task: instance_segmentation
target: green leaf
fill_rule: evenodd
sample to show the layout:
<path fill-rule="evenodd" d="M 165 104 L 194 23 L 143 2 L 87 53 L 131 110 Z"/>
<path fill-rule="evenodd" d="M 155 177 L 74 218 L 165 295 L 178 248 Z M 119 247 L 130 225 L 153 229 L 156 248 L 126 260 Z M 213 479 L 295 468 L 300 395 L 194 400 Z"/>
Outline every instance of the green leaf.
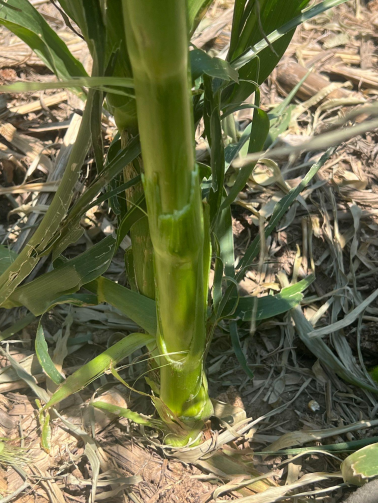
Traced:
<path fill-rule="evenodd" d="M 320 338 L 308 337 L 313 328 L 310 322 L 305 317 L 299 305 L 290 310 L 290 314 L 295 324 L 295 329 L 301 340 L 307 347 L 319 360 L 330 368 L 346 381 L 354 385 L 378 394 L 378 388 L 372 385 L 371 382 L 357 374 L 347 366 L 337 357 L 326 343 Z"/>
<path fill-rule="evenodd" d="M 93 201 L 90 205 L 86 207 L 86 212 L 91 207 L 96 206 L 109 199 L 109 201 L 121 193 L 124 197 L 124 192 L 129 188 L 135 185 L 141 181 L 141 177 L 142 176 L 138 175 L 127 182 L 118 185 L 114 184 L 115 188 L 106 192 Z M 112 206 L 113 211 L 116 212 Z"/>
<path fill-rule="evenodd" d="M 40 400 L 42 400 L 47 403 L 49 399 L 49 395 L 46 390 L 38 386 L 35 378 L 7 351 L 5 351 L 0 345 L 0 353 L 8 359 L 12 367 L 15 371 L 19 378 L 23 380 L 27 384 Z"/>
<path fill-rule="evenodd" d="M 132 73 L 126 41 L 124 22 L 122 14 L 122 0 L 111 0 L 106 3 L 106 30 L 107 38 L 106 42 L 107 52 L 107 61 L 114 62 L 114 68 L 106 71 L 114 76 L 125 77 L 131 77 Z M 109 92 L 106 97 L 109 109 L 114 116 L 115 121 L 119 131 L 127 130 L 132 131 L 137 131 L 137 115 L 135 98 L 119 96 Z M 109 67 L 111 63 L 107 63 Z"/>
<path fill-rule="evenodd" d="M 233 67 L 239 69 L 240 85 L 234 85 L 227 93 L 229 103 L 241 103 L 256 90 L 256 85 L 264 82 L 276 66 L 286 50 L 293 36 L 295 25 L 283 32 L 280 27 L 300 14 L 302 9 L 307 5 L 309 0 L 290 0 L 290 2 L 283 2 L 279 0 L 262 0 L 258 2 L 251 0 L 247 2 L 240 0 L 235 6 L 230 48 L 227 60 L 232 62 Z M 276 29 L 280 35 L 277 39 L 271 40 L 269 45 L 266 40 Z M 253 45 L 253 49 L 261 46 L 259 53 L 250 49 Z M 255 57 L 261 52 L 259 58 Z"/>
<path fill-rule="evenodd" d="M 212 292 L 213 304 L 213 308 L 215 312 L 217 312 L 219 305 L 221 301 L 222 293 L 222 286 L 223 272 L 224 266 L 222 261 L 220 257 L 220 249 L 218 241 L 215 235 L 214 238 L 213 253 L 215 253 L 214 270 L 214 276 Z"/>
<path fill-rule="evenodd" d="M 265 236 L 268 237 L 274 230 L 288 209 L 311 180 L 334 152 L 335 148 L 329 148 L 322 156 L 318 162 L 314 164 L 297 187 L 293 189 L 276 204 L 268 225 L 265 230 Z M 258 254 L 260 249 L 260 237 L 259 234 L 248 248 L 240 264 L 241 268 L 247 267 Z"/>
<path fill-rule="evenodd" d="M 238 333 L 236 321 L 230 321 L 230 334 L 233 348 L 236 356 L 242 368 L 249 377 L 253 380 L 254 374 L 248 366 L 244 353 L 241 347 Z"/>
<path fill-rule="evenodd" d="M 210 220 L 212 228 L 216 227 L 216 222 L 219 217 L 219 210 L 224 192 L 225 162 L 225 156 L 224 145 L 220 115 L 220 96 L 219 92 L 214 93 L 213 86 L 213 78 L 206 76 L 204 77 L 205 93 L 205 129 L 211 149 L 211 168 L 212 174 L 211 185 L 212 187 L 209 194 L 208 200 L 210 208 Z"/>
<path fill-rule="evenodd" d="M 318 162 L 314 164 L 297 187 L 293 189 L 276 204 L 271 218 L 265 230 L 265 237 L 270 236 L 288 209 L 302 191 L 334 152 L 336 148 L 330 148 L 323 155 Z M 249 247 L 248 247 L 244 256 L 240 264 L 240 269 L 236 276 L 237 281 L 241 281 L 245 274 L 246 269 L 258 255 L 260 250 L 260 237 L 258 234 Z M 221 313 L 225 312 L 225 306 L 232 296 L 237 286 L 232 283 L 225 292 L 220 307 L 220 311 Z"/>
<path fill-rule="evenodd" d="M 46 342 L 43 328 L 40 321 L 37 331 L 36 335 L 35 348 L 39 363 L 45 372 L 55 384 L 60 384 L 64 382 L 64 378 L 57 369 L 54 364 L 50 356 L 48 351 L 48 347 Z"/>
<path fill-rule="evenodd" d="M 13 84 L 5 85 L 0 87 L 0 93 L 19 93 L 37 91 L 52 89 L 61 89 L 83 87 L 92 88 L 125 96 L 134 97 L 134 95 L 129 92 L 122 91 L 123 88 L 128 88 L 132 89 L 134 87 L 133 80 L 129 78 L 113 77 L 75 77 L 55 82 L 18 82 Z"/>
<path fill-rule="evenodd" d="M 59 267 L 54 270 L 39 277 L 33 281 L 16 289 L 10 297 L 10 301 L 17 305 L 25 305 L 34 315 L 39 315 L 45 312 L 60 297 L 69 293 L 73 293 L 79 290 L 81 286 L 92 281 L 106 271 L 110 264 L 115 248 L 115 239 L 109 236 L 82 254 L 75 258 L 64 263 Z"/>
<path fill-rule="evenodd" d="M 263 147 L 263 151 L 264 150 L 268 149 L 278 137 L 281 134 L 287 130 L 290 124 L 291 118 L 291 114 L 292 110 L 297 106 L 291 104 L 282 114 L 280 117 L 276 118 L 270 120 L 270 126 L 269 133 L 267 137 L 266 141 Z"/>
<path fill-rule="evenodd" d="M 291 112 L 296 106 L 290 104 L 292 100 L 296 95 L 298 91 L 303 84 L 311 73 L 312 71 L 312 67 L 306 74 L 291 91 L 288 95 L 282 102 L 272 110 L 268 114 L 270 121 L 270 128 L 268 136 L 266 141 L 264 145 L 264 150 L 268 149 L 277 138 L 281 134 L 286 131 L 289 126 L 291 118 Z"/>
<path fill-rule="evenodd" d="M 238 82 L 238 73 L 228 62 L 215 57 L 212 57 L 205 52 L 199 49 L 195 49 L 189 52 L 190 59 L 192 79 L 194 81 L 204 74 L 214 78 L 218 78 L 222 80 Z"/>
<path fill-rule="evenodd" d="M 6 4 L 0 4 L 0 23 L 11 31 L 28 45 L 57 77 L 63 79 L 67 79 L 71 77 L 78 77 L 87 75 L 81 63 L 71 54 L 66 45 L 33 6 L 28 0 L 8 0 Z"/>
<path fill-rule="evenodd" d="M 225 275 L 233 278 L 235 274 L 234 269 L 235 258 L 234 251 L 234 242 L 232 226 L 232 216 L 230 207 L 220 211 L 214 230 L 214 234 L 216 235 L 219 245 L 220 257 L 225 269 Z"/>
<path fill-rule="evenodd" d="M 117 235 L 117 248 L 122 241 L 130 230 L 133 225 L 142 218 L 146 216 L 146 204 L 144 194 L 131 208 L 125 215 L 119 224 Z"/>
<path fill-rule="evenodd" d="M 82 3 L 86 23 L 87 41 L 93 60 L 93 66 L 92 75 L 101 77 L 105 75 L 106 55 L 106 33 L 101 6 L 99 0 L 87 0 Z M 104 96 L 101 91 L 97 91 L 95 94 L 91 117 L 91 126 L 92 146 L 96 163 L 96 167 L 98 172 L 102 171 L 104 154 L 103 148 L 102 127 L 102 107 Z"/>
<path fill-rule="evenodd" d="M 157 331 L 156 305 L 154 300 L 132 291 L 103 277 L 99 277 L 96 281 L 86 285 L 86 288 L 92 292 L 97 294 L 99 303 L 105 302 L 116 308 L 136 323 L 150 334 L 155 336 Z"/>
<path fill-rule="evenodd" d="M 269 295 L 258 299 L 257 304 L 258 304 L 256 318 L 258 321 L 271 318 L 285 313 L 300 303 L 303 299 L 303 295 L 299 293 L 296 293 L 291 295 Z M 243 302 L 243 300 L 247 300 L 247 299 L 241 298 L 235 314 L 240 312 L 244 313 L 242 319 L 249 322 L 252 318 L 252 311 L 251 307 L 252 302 Z M 254 299 L 248 298 L 249 301 Z"/>
<path fill-rule="evenodd" d="M 287 34 L 288 34 L 298 26 L 303 23 L 324 12 L 341 4 L 346 2 L 348 0 L 326 0 L 306 10 L 302 13 L 288 20 L 286 23 L 282 24 L 283 16 L 280 19 L 278 9 L 274 14 L 277 28 L 264 31 L 269 34 L 266 39 L 262 39 L 252 47 L 244 54 L 235 61 L 233 66 L 237 69 L 246 64 L 258 55 L 262 51 L 270 49 L 270 43 L 275 47 L 274 43 L 278 41 Z M 283 3 L 278 0 L 271 0 L 277 4 L 281 4 L 284 9 L 292 6 L 292 3 Z M 308 0 L 304 0 L 302 3 L 302 7 L 308 3 Z M 298 3 L 301 0 L 297 0 Z"/>
<path fill-rule="evenodd" d="M 242 31 L 245 22 L 245 18 L 243 24 L 243 16 L 245 11 L 245 7 L 248 0 L 235 0 L 233 18 L 230 43 L 229 52 L 229 59 L 231 59 L 231 55 L 237 50 L 238 45 L 240 42 L 240 35 Z"/>
<path fill-rule="evenodd" d="M 257 107 L 254 111 L 250 141 L 248 149 L 248 153 L 253 153 L 261 151 L 264 145 L 269 132 L 270 122 L 267 113 Z M 225 208 L 234 202 L 239 193 L 244 187 L 248 180 L 256 164 L 257 163 L 241 168 L 233 185 L 227 197 L 222 204 L 222 208 Z"/>
<path fill-rule="evenodd" d="M 378 289 L 372 293 L 364 300 L 354 309 L 349 312 L 344 318 L 336 322 L 312 331 L 308 335 L 311 337 L 317 337 L 335 333 L 340 330 L 350 325 L 357 320 L 358 317 L 363 314 L 366 308 L 377 298 L 378 294 Z"/>
<path fill-rule="evenodd" d="M 140 155 L 140 145 L 138 135 L 129 142 L 127 146 L 118 153 L 104 168 L 81 196 L 71 209 L 69 214 L 60 229 L 60 233 L 59 238 L 54 241 L 48 251 L 53 250 L 53 256 L 62 253 L 70 243 L 75 242 L 70 236 L 78 227 L 81 218 L 90 208 L 108 198 L 108 194 L 103 195 L 96 199 L 96 195 L 108 184 L 123 171 L 124 167 Z M 137 177 L 123 185 L 125 189 L 130 187 L 136 183 Z M 112 194 L 120 190 L 119 186 Z"/>
<path fill-rule="evenodd" d="M 265 450 L 258 453 L 255 450 L 255 454 L 268 455 L 295 455 L 313 451 L 336 452 L 354 452 L 355 450 L 377 442 L 378 441 L 378 437 L 370 437 L 366 438 L 352 441 L 342 442 L 336 444 L 318 445 L 310 447 L 303 447 L 287 449 L 282 449 L 274 451 Z"/>
<path fill-rule="evenodd" d="M 7 247 L 3 245 L 0 245 L 0 275 L 13 263 L 17 256 L 18 255 L 14 251 Z"/>
<path fill-rule="evenodd" d="M 302 292 L 315 280 L 315 276 L 312 274 L 306 278 L 295 284 L 283 289 L 278 295 L 270 295 L 263 297 L 254 297 L 250 296 L 244 297 L 240 297 L 236 310 L 232 315 L 232 318 L 239 318 L 245 321 L 250 321 L 251 319 L 254 303 L 257 302 L 256 320 L 259 321 L 266 319 L 285 313 L 300 303 L 303 299 Z M 235 301 L 232 297 L 226 305 L 224 311 L 226 312 L 230 312 Z"/>
<path fill-rule="evenodd" d="M 376 443 L 365 447 L 353 453 L 344 460 L 341 465 L 341 472 L 343 476 L 344 482 L 360 486 L 367 482 L 373 478 L 378 477 L 378 443 Z"/>
<path fill-rule="evenodd" d="M 243 147 L 250 137 L 251 132 L 252 128 L 252 124 L 249 124 L 245 129 L 238 143 L 234 144 L 227 145 L 225 149 L 225 168 L 228 169 L 231 164 L 235 159 L 242 149 Z"/>
<path fill-rule="evenodd" d="M 94 63 L 96 66 L 96 71 L 97 75 L 101 76 L 104 74 L 106 61 L 105 56 L 106 32 L 101 6 L 99 0 L 86 0 L 82 2 L 82 6 L 85 18 L 87 37 L 87 42 L 90 47 L 90 51 L 94 59 Z"/>
<path fill-rule="evenodd" d="M 162 426 L 161 422 L 152 420 L 126 408 L 118 407 L 118 406 L 97 400 L 90 404 L 95 408 L 108 412 L 119 417 L 127 418 L 137 424 L 140 424 L 152 427 Z"/>
<path fill-rule="evenodd" d="M 371 377 L 374 381 L 378 383 L 378 367 L 376 367 L 372 369 L 369 373 Z"/>
<path fill-rule="evenodd" d="M 10 327 L 0 332 L 0 341 L 6 340 L 8 338 L 13 336 L 26 327 L 36 319 L 36 318 L 32 313 L 28 313 L 28 314 L 20 319 L 16 322 Z"/>
<path fill-rule="evenodd" d="M 199 23 L 201 19 L 212 2 L 212 0 L 188 0 L 187 3 L 188 15 L 188 19 L 190 30 L 190 34 L 192 34 Z"/>
<path fill-rule="evenodd" d="M 18 255 L 16 259 L 0 277 L 0 305 L 4 304 L 17 287 L 30 273 L 38 263 L 47 246 L 56 235 L 60 229 L 61 222 L 66 215 L 71 202 L 71 195 L 77 181 L 90 144 L 90 133 L 89 129 L 90 119 L 91 105 L 93 101 L 93 91 L 90 89 L 86 102 L 86 106 L 83 115 L 77 138 L 73 145 L 67 161 L 66 168 L 56 193 L 42 221 L 24 248 Z"/>
<path fill-rule="evenodd" d="M 86 40 L 88 37 L 87 30 L 87 26 L 85 20 L 85 16 L 83 6 L 83 0 L 59 0 L 60 5 L 65 12 L 79 27 L 83 35 Z"/>
<path fill-rule="evenodd" d="M 67 378 L 63 385 L 54 393 L 50 400 L 44 408 L 45 409 L 53 406 L 64 399 L 86 387 L 90 383 L 105 373 L 105 371 L 110 369 L 123 359 L 130 355 L 137 350 L 155 341 L 149 334 L 135 333 L 127 336 L 86 364 L 83 367 Z"/>

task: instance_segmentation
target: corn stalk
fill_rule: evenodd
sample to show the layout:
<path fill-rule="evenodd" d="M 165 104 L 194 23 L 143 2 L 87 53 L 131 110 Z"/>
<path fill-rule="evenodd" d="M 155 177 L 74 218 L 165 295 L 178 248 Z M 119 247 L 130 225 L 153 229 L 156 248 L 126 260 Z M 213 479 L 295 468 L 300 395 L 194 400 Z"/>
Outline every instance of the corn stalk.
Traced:
<path fill-rule="evenodd" d="M 198 172 L 194 161 L 193 125 L 188 63 L 188 32 L 185 0 L 169 0 L 165 1 L 147 0 L 140 2 L 123 0 L 123 7 L 128 47 L 134 78 L 139 128 L 145 172 L 143 179 L 149 218 L 149 224 L 154 252 L 158 327 L 157 339 L 160 355 L 159 361 L 161 368 L 160 397 L 173 414 L 189 427 L 189 435 L 193 438 L 197 421 L 202 427 L 202 421 L 210 415 L 212 411 L 203 370 L 203 359 L 206 335 L 205 324 L 207 280 L 208 270 L 204 271 L 204 259 L 208 265 L 209 243 L 205 236 L 209 233 L 205 226 Z"/>

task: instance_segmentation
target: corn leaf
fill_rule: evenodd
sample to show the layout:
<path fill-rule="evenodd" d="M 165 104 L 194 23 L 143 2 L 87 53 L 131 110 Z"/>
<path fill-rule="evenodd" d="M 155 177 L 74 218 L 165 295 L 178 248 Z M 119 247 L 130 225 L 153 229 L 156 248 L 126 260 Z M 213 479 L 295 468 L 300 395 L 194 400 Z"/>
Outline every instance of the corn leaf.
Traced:
<path fill-rule="evenodd" d="M 307 185 L 333 153 L 335 149 L 331 148 L 322 156 L 318 162 L 314 164 L 305 176 L 301 183 L 278 202 L 275 207 L 271 218 L 265 230 L 265 237 L 268 237 L 274 230 L 290 206 L 296 199 L 300 193 Z M 240 264 L 240 269 L 236 276 L 237 281 L 239 281 L 244 277 L 246 267 L 248 267 L 257 256 L 260 250 L 260 236 L 258 235 L 247 249 L 243 258 Z M 231 284 L 225 292 L 219 309 L 224 317 L 228 311 L 224 309 L 225 306 L 230 299 L 234 294 L 236 288 L 236 284 Z"/>
<path fill-rule="evenodd" d="M 10 327 L 0 332 L 0 341 L 6 340 L 8 338 L 13 336 L 26 327 L 36 319 L 36 318 L 32 313 L 28 313 L 28 314 L 24 316 L 16 322 Z"/>
<path fill-rule="evenodd" d="M 320 328 L 312 331 L 308 334 L 311 337 L 317 337 L 330 334 L 342 329 L 351 324 L 356 320 L 373 301 L 377 298 L 378 294 L 378 289 L 377 289 L 354 309 L 346 315 L 343 319 L 336 322 L 325 327 Z"/>
<path fill-rule="evenodd" d="M 90 50 L 93 60 L 93 66 L 92 75 L 101 77 L 105 75 L 106 57 L 106 31 L 101 6 L 99 0 L 87 0 L 82 3 L 86 24 L 87 38 L 86 40 Z M 104 156 L 101 119 L 102 117 L 102 107 L 104 96 L 101 91 L 96 91 L 94 99 L 91 116 L 91 125 L 92 147 L 93 148 L 97 171 L 101 172 L 103 168 L 103 162 Z"/>
<path fill-rule="evenodd" d="M 215 235 L 219 244 L 219 255 L 223 264 L 225 275 L 229 277 L 235 277 L 234 266 L 235 259 L 234 250 L 234 241 L 232 227 L 232 217 L 230 207 L 220 211 L 214 230 Z"/>
<path fill-rule="evenodd" d="M 213 304 L 213 308 L 215 312 L 217 312 L 221 301 L 222 295 L 222 282 L 223 276 L 224 266 L 223 262 L 220 257 L 220 248 L 218 240 L 216 234 L 213 239 L 213 245 L 212 250 L 215 255 L 214 268 L 214 276 L 212 292 Z"/>
<path fill-rule="evenodd" d="M 125 215 L 119 224 L 117 234 L 117 248 L 129 231 L 134 224 L 146 215 L 146 205 L 144 196 L 142 196 L 138 202 L 134 205 L 132 207 Z"/>
<path fill-rule="evenodd" d="M 299 305 L 297 306 L 290 311 L 290 315 L 295 323 L 295 328 L 301 340 L 314 355 L 321 361 L 337 373 L 344 380 L 359 387 L 378 393 L 378 388 L 375 387 L 364 378 L 359 375 L 357 375 L 351 370 L 345 366 L 342 362 L 333 352 L 324 341 L 320 338 L 309 337 L 309 334 L 312 330 L 312 325 L 305 317 Z"/>
<path fill-rule="evenodd" d="M 86 288 L 97 295 L 99 303 L 104 302 L 110 304 L 136 323 L 150 334 L 155 336 L 157 330 L 156 307 L 155 301 L 107 279 L 102 276 L 95 281 L 86 285 Z"/>
<path fill-rule="evenodd" d="M 0 23 L 11 31 L 28 45 L 57 77 L 63 79 L 67 79 L 71 77 L 78 77 L 87 75 L 81 63 L 71 54 L 66 45 L 33 6 L 28 0 L 8 0 L 6 4 L 2 3 L 0 6 Z"/>
<path fill-rule="evenodd" d="M 86 0 L 81 3 L 85 19 L 86 32 L 86 39 L 96 66 L 96 71 L 97 75 L 101 76 L 104 74 L 106 62 L 105 52 L 106 42 L 106 32 L 100 0 Z"/>
<path fill-rule="evenodd" d="M 212 2 L 212 0 L 188 0 L 187 4 L 188 14 L 188 19 L 190 31 L 190 34 L 192 34 L 199 23 L 201 19 Z"/>
<path fill-rule="evenodd" d="M 81 286 L 92 281 L 106 271 L 110 264 L 115 248 L 115 241 L 113 237 L 109 236 L 82 254 L 75 258 L 64 263 L 54 270 L 39 277 L 33 281 L 16 289 L 10 298 L 11 305 L 25 305 L 34 315 L 39 315 L 43 313 L 61 296 L 69 293 L 73 293 L 79 290 Z"/>
<path fill-rule="evenodd" d="M 243 55 L 239 57 L 233 62 L 233 66 L 237 69 L 248 63 L 264 50 L 271 49 L 271 46 L 275 47 L 275 43 L 291 32 L 299 25 L 328 10 L 348 1 L 346 0 L 325 0 L 296 16 L 289 19 L 286 23 L 282 24 L 283 16 L 279 15 L 278 8 L 273 14 L 273 19 L 275 19 L 276 28 L 265 30 L 265 33 L 270 33 L 264 38 L 260 37 L 260 41 L 247 50 Z M 308 4 L 308 0 L 303 0 L 300 4 L 300 0 L 298 0 L 288 3 L 284 3 L 279 0 L 271 0 L 269 3 L 280 4 L 284 10 L 290 8 L 296 4 L 296 11 L 301 10 L 304 6 Z M 262 82 L 266 79 L 261 76 L 259 82 Z"/>
<path fill-rule="evenodd" d="M 80 218 L 93 206 L 100 203 L 119 191 L 129 188 L 139 181 L 140 177 L 136 177 L 123 185 L 123 188 L 119 187 L 108 194 L 104 194 L 95 200 L 96 195 L 108 184 L 123 171 L 124 166 L 133 161 L 140 153 L 140 145 L 138 135 L 131 140 L 127 146 L 123 149 L 108 163 L 74 205 L 60 229 L 60 237 L 53 242 L 49 251 L 53 248 L 53 255 L 54 259 L 65 250 L 68 245 L 76 240 L 75 231 L 79 228 Z"/>
<path fill-rule="evenodd" d="M 113 366 L 137 350 L 155 341 L 149 334 L 135 333 L 127 336 L 89 362 L 80 369 L 66 379 L 64 383 L 53 395 L 45 407 L 45 409 L 53 406 L 64 399 L 86 387 L 90 383 L 102 375 Z"/>
<path fill-rule="evenodd" d="M 239 154 L 245 144 L 250 138 L 252 128 L 252 124 L 249 124 L 245 129 L 238 143 L 234 144 L 227 145 L 225 149 L 225 168 L 228 169 L 231 164 Z M 225 200 L 222 204 L 222 206 L 226 207 Z"/>
<path fill-rule="evenodd" d="M 373 380 L 378 383 L 378 367 L 374 367 L 369 373 Z"/>
<path fill-rule="evenodd" d="M 378 476 L 378 443 L 377 443 L 364 447 L 350 455 L 341 463 L 341 472 L 343 476 L 344 482 L 360 486 L 369 481 L 369 480 Z"/>
<path fill-rule="evenodd" d="M 274 230 L 290 206 L 297 198 L 302 191 L 316 174 L 319 170 L 333 153 L 335 149 L 330 147 L 322 156 L 319 161 L 312 166 L 299 185 L 293 189 L 284 197 L 278 202 L 274 209 L 274 211 L 268 225 L 265 230 L 265 236 L 268 237 Z M 240 264 L 242 268 L 248 266 L 258 254 L 260 249 L 260 237 L 259 234 L 248 248 Z"/>
<path fill-rule="evenodd" d="M 133 93 L 122 90 L 124 88 L 132 89 L 134 87 L 133 80 L 129 78 L 113 77 L 96 77 L 75 77 L 55 82 L 19 82 L 12 84 L 1 86 L 0 91 L 2 93 L 19 93 L 52 89 L 62 89 L 71 88 L 86 87 L 101 90 L 105 92 L 109 92 L 123 96 L 134 97 Z"/>
<path fill-rule="evenodd" d="M 303 8 L 307 5 L 309 0 L 292 0 L 286 3 L 279 0 L 261 0 L 257 2 L 250 0 L 246 2 L 242 0 L 235 5 L 232 34 L 229 53 L 227 57 L 234 67 L 239 69 L 240 85 L 235 85 L 228 90 L 228 102 L 235 103 L 240 103 L 255 91 L 257 85 L 263 83 L 276 66 L 286 50 L 294 33 L 295 25 L 284 31 L 279 30 L 280 38 L 267 42 L 267 37 L 275 30 L 298 16 Z M 258 58 L 249 48 L 258 45 L 261 41 L 265 43 Z M 243 54 L 246 50 L 249 57 Z"/>
<path fill-rule="evenodd" d="M 12 264 L 15 259 L 16 259 L 17 255 L 14 251 L 7 247 L 3 245 L 0 245 L 0 275 Z"/>
<path fill-rule="evenodd" d="M 235 318 L 239 318 L 245 321 L 250 321 L 251 319 L 254 303 L 257 302 L 256 320 L 260 321 L 266 319 L 285 313 L 300 303 L 303 299 L 302 292 L 309 287 L 311 283 L 315 280 L 315 276 L 312 274 L 306 278 L 295 284 L 285 288 L 277 295 L 270 295 L 263 297 L 254 297 L 250 296 L 246 297 L 240 297 L 236 310 L 231 317 Z M 230 311 L 234 302 L 233 298 L 227 303 L 225 308 L 226 312 Z"/>
<path fill-rule="evenodd" d="M 249 367 L 244 353 L 241 347 L 237 327 L 236 321 L 231 321 L 230 326 L 230 334 L 233 348 L 236 356 L 242 368 L 249 377 L 253 379 L 254 375 L 253 371 Z"/>
<path fill-rule="evenodd" d="M 204 74 L 214 78 L 218 78 L 227 81 L 233 80 L 232 81 L 238 82 L 238 73 L 227 61 L 214 57 L 199 49 L 195 49 L 189 52 L 190 59 L 192 79 L 194 81 Z"/>
<path fill-rule="evenodd" d="M 220 92 L 214 92 L 213 86 L 214 82 L 212 78 L 208 76 L 204 76 L 204 80 L 205 94 L 204 93 L 205 103 L 204 109 L 205 115 L 205 129 L 208 140 L 211 147 L 211 170 L 212 174 L 211 183 L 211 189 L 208 194 L 208 201 L 210 208 L 210 217 L 211 227 L 214 231 L 218 225 L 218 221 L 221 216 L 219 211 L 223 196 L 225 191 L 224 187 L 225 167 L 225 153 L 220 113 Z"/>
<path fill-rule="evenodd" d="M 21 363 L 17 362 L 17 360 L 7 351 L 0 347 L 0 353 L 8 359 L 12 367 L 20 379 L 22 379 L 31 389 L 36 395 L 39 399 L 47 403 L 50 397 L 46 390 L 45 390 L 38 385 L 35 378 L 23 367 Z"/>
<path fill-rule="evenodd" d="M 254 111 L 250 141 L 248 149 L 248 153 L 254 153 L 262 150 L 266 141 L 269 132 L 270 126 L 269 118 L 266 112 L 258 108 L 257 107 Z M 227 197 L 222 204 L 222 208 L 225 208 L 231 204 L 236 198 L 247 182 L 256 164 L 257 163 L 242 167 Z M 257 96 L 259 93 L 255 92 Z"/>
<path fill-rule="evenodd" d="M 82 24 L 85 24 L 79 21 L 84 19 L 84 15 L 80 16 L 78 16 L 76 10 L 73 6 L 74 5 L 78 5 L 80 3 L 76 0 L 75 4 L 73 4 L 72 0 L 59 0 L 60 7 L 62 8 L 65 14 L 79 26 L 82 31 Z"/>
<path fill-rule="evenodd" d="M 378 437 L 370 437 L 362 439 L 349 441 L 345 442 L 341 442 L 336 444 L 318 445 L 311 447 L 302 447 L 296 448 L 275 450 L 275 451 L 267 449 L 263 451 L 258 452 L 254 451 L 254 454 L 259 455 L 295 455 L 308 452 L 324 451 L 325 452 L 353 452 L 357 449 L 361 449 L 361 448 L 374 443 L 378 443 Z"/>
<path fill-rule="evenodd" d="M 161 422 L 152 420 L 126 408 L 118 407 L 118 406 L 97 400 L 90 404 L 95 408 L 99 409 L 114 415 L 128 419 L 132 421 L 137 424 L 140 424 L 152 427 L 162 426 Z"/>
<path fill-rule="evenodd" d="M 61 384 L 64 382 L 64 378 L 57 369 L 54 364 L 50 356 L 48 351 L 48 347 L 46 342 L 43 328 L 40 322 L 36 334 L 35 348 L 38 360 L 42 368 L 45 372 L 55 384 Z"/>
<path fill-rule="evenodd" d="M 99 304 L 97 296 L 92 294 L 80 293 L 64 295 L 55 299 L 48 309 L 48 310 L 52 309 L 55 305 L 64 304 L 70 304 L 79 307 L 93 306 Z"/>
<path fill-rule="evenodd" d="M 65 217 L 71 202 L 71 197 L 72 191 L 77 181 L 90 144 L 90 133 L 89 128 L 91 108 L 91 104 L 93 101 L 93 92 L 90 90 L 87 97 L 86 104 L 77 138 L 71 148 L 64 173 L 56 193 L 42 221 L 24 248 L 18 255 L 16 259 L 0 277 L 0 306 L 7 300 L 17 287 L 30 273 L 38 263 L 42 255 L 51 241 L 55 237 L 62 221 Z"/>
<path fill-rule="evenodd" d="M 211 146 L 211 159 L 212 181 L 212 189 L 209 194 L 210 216 L 211 225 L 213 226 L 218 213 L 224 191 L 225 162 L 224 151 L 224 146 L 219 111 L 219 107 L 214 107 L 211 115 L 210 124 Z"/>

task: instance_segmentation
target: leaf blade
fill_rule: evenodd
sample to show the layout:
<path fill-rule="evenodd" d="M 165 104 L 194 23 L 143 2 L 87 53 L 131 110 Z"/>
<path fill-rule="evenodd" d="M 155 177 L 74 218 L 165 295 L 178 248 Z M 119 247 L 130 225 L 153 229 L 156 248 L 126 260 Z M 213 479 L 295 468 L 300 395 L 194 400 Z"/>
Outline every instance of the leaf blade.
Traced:
<path fill-rule="evenodd" d="M 50 408 L 62 400 L 86 387 L 89 382 L 91 382 L 104 373 L 112 365 L 116 364 L 137 350 L 153 342 L 154 338 L 147 334 L 135 333 L 127 336 L 89 362 L 66 379 L 64 383 L 54 394 L 45 406 L 44 409 Z"/>
<path fill-rule="evenodd" d="M 48 347 L 45 339 L 44 332 L 41 322 L 40 322 L 37 329 L 35 344 L 35 348 L 38 360 L 42 368 L 48 376 L 54 383 L 58 385 L 64 383 L 64 378 L 57 369 L 54 364 L 50 356 L 48 351 Z"/>

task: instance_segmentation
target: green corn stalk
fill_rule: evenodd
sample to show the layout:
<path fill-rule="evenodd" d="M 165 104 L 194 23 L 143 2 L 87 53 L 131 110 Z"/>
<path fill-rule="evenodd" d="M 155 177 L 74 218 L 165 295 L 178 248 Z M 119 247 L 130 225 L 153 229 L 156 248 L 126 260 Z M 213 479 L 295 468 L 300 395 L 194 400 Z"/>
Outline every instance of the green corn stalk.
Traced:
<path fill-rule="evenodd" d="M 143 178 L 144 187 L 149 217 L 149 224 L 154 251 L 158 329 L 157 340 L 160 353 L 160 397 L 164 403 L 188 428 L 188 434 L 192 439 L 212 410 L 203 369 L 203 359 L 206 337 L 205 323 L 209 244 L 201 198 L 198 171 L 194 160 L 193 126 L 188 59 L 188 34 L 186 4 L 185 0 L 145 0 L 141 2 L 123 0 L 123 7 L 128 48 L 134 76 L 139 128 L 145 172 Z M 170 438 L 170 442 L 181 442 L 187 439 Z"/>

